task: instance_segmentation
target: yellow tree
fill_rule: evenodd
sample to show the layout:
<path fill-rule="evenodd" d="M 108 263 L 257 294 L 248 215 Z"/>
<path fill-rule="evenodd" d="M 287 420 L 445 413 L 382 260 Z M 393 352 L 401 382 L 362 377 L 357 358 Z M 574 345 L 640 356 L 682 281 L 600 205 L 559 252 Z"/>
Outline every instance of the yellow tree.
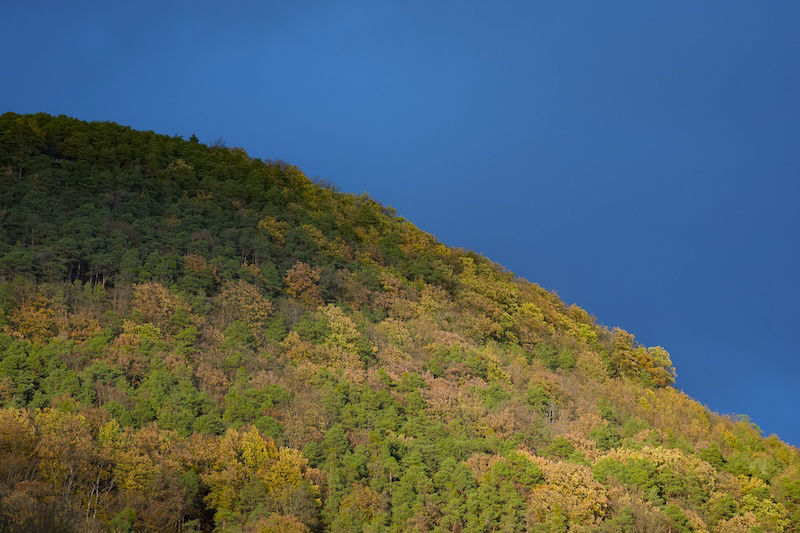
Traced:
<path fill-rule="evenodd" d="M 215 301 L 226 325 L 234 320 L 242 320 L 253 329 L 263 328 L 273 309 L 272 303 L 257 287 L 243 280 L 225 281 L 220 292 L 216 297 Z"/>
<path fill-rule="evenodd" d="M 321 269 L 309 265 L 303 262 L 298 261 L 288 270 L 284 278 L 286 286 L 286 293 L 290 296 L 299 300 L 307 305 L 314 307 L 321 305 L 322 301 L 319 285 Z"/>
<path fill-rule="evenodd" d="M 210 489 L 206 501 L 216 510 L 215 517 L 218 526 L 232 525 L 243 520 L 238 511 L 244 486 L 257 482 L 263 489 L 269 510 L 280 515 L 297 514 L 296 498 L 298 494 L 305 494 L 312 503 L 312 519 L 319 504 L 317 487 L 309 482 L 307 461 L 298 450 L 287 448 L 278 449 L 272 440 L 261 436 L 255 428 L 249 427 L 241 430 L 229 429 L 216 449 L 207 449 L 210 466 L 207 472 L 201 476 Z"/>
<path fill-rule="evenodd" d="M 2 328 L 8 335 L 20 339 L 24 339 L 34 342 L 43 342 L 58 335 L 66 323 L 66 314 L 63 308 L 52 299 L 40 294 L 11 311 L 7 325 Z"/>
<path fill-rule="evenodd" d="M 134 286 L 133 303 L 133 309 L 143 314 L 147 321 L 152 323 L 166 332 L 172 329 L 171 319 L 174 312 L 179 309 L 183 309 L 188 311 L 189 307 L 182 299 L 170 293 L 166 287 L 156 282 L 149 282 Z"/>

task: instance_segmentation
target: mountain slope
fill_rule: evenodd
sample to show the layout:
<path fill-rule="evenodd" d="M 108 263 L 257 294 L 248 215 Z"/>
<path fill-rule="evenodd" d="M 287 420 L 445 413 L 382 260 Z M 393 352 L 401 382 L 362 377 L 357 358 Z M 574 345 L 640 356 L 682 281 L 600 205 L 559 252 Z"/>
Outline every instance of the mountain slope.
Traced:
<path fill-rule="evenodd" d="M 110 123 L 86 123 L 71 118 L 7 113 L 0 117 L 0 471 L 0 530 L 363 531 L 788 531 L 800 528 L 800 455 L 775 437 L 764 438 L 748 420 L 718 416 L 673 388 L 674 370 L 664 348 L 639 346 L 630 333 L 600 326 L 588 313 L 472 252 L 449 248 L 368 197 L 344 194 L 314 183 L 289 164 L 251 159 L 242 151 L 133 130 Z"/>

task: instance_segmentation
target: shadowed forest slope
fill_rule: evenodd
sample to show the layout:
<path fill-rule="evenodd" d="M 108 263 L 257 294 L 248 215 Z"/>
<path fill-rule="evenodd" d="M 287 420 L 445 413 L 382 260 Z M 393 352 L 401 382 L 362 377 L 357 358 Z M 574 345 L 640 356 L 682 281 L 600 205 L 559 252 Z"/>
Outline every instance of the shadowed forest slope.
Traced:
<path fill-rule="evenodd" d="M 748 419 L 719 416 L 672 387 L 676 373 L 664 348 L 640 346 L 628 331 L 601 327 L 587 312 L 473 252 L 449 248 L 366 195 L 343 194 L 307 179 L 295 166 L 249 158 L 244 151 L 133 130 L 111 123 L 87 123 L 64 116 L 3 114 L 0 118 L 0 530 L 17 531 L 644 531 L 797 531 L 800 526 L 800 455 L 774 436 L 765 438 Z"/>

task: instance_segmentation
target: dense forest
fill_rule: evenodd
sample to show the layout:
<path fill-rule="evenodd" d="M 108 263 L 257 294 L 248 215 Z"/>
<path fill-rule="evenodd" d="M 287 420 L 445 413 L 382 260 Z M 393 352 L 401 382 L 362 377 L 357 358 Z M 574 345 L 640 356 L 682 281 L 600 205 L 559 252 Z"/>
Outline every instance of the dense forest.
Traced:
<path fill-rule="evenodd" d="M 672 387 L 676 373 L 664 348 L 641 346 L 628 331 L 600 326 L 589 313 L 473 252 L 450 248 L 367 196 L 339 193 L 330 185 L 315 183 L 290 164 L 250 158 L 243 150 L 65 117 L 8 113 L 0 116 L 0 531 L 203 531 L 290 532 L 313 531 L 586 532 L 800 531 L 800 453 L 774 436 L 766 437 L 745 417 L 719 416 Z"/>

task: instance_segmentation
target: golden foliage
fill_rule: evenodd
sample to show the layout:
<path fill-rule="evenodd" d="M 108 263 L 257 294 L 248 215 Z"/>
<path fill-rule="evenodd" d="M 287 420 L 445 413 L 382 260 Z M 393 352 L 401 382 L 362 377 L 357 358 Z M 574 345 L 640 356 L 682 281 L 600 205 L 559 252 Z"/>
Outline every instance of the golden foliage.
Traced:
<path fill-rule="evenodd" d="M 169 292 L 167 288 L 156 282 L 141 283 L 134 286 L 133 303 L 133 309 L 141 313 L 147 321 L 154 324 L 163 331 L 171 331 L 173 327 L 171 319 L 175 311 L 182 309 L 189 311 L 189 306 L 179 297 Z"/>
<path fill-rule="evenodd" d="M 99 334 L 102 330 L 99 323 L 93 315 L 85 311 L 82 311 L 68 315 L 68 331 L 69 338 L 78 341 L 82 341 Z"/>
<path fill-rule="evenodd" d="M 513 320 L 503 307 L 490 298 L 473 291 L 467 291 L 460 295 L 458 300 L 459 310 L 458 320 L 470 337 L 476 341 L 481 342 L 488 338 L 502 339 L 506 331 L 510 329 L 513 324 Z"/>
<path fill-rule="evenodd" d="M 339 307 L 333 304 L 327 304 L 321 311 L 322 316 L 326 319 L 330 332 L 326 340 L 327 344 L 340 348 L 346 351 L 354 352 L 358 350 L 357 343 L 362 337 L 355 324 Z"/>
<path fill-rule="evenodd" d="M 287 509 L 293 492 L 303 487 L 315 493 L 318 488 L 307 480 L 308 469 L 307 461 L 298 450 L 287 448 L 277 448 L 272 440 L 263 438 L 255 428 L 249 427 L 241 430 L 229 429 L 220 441 L 217 450 L 202 448 L 203 459 L 210 462 L 210 468 L 202 477 L 211 490 L 205 498 L 211 506 L 217 509 L 217 514 L 233 508 L 243 486 L 249 480 L 258 480 L 262 482 L 267 494 L 278 508 Z"/>
<path fill-rule="evenodd" d="M 537 486 L 532 490 L 528 499 L 530 520 L 534 523 L 546 522 L 548 516 L 555 512 L 561 512 L 572 524 L 598 524 L 608 512 L 608 495 L 605 488 L 595 480 L 591 471 L 588 467 L 574 463 L 556 462 L 534 455 L 525 450 L 520 450 L 522 454 L 539 467 L 545 478 L 545 483 Z"/>
<path fill-rule="evenodd" d="M 452 306 L 449 295 L 445 289 L 435 285 L 426 284 L 420 293 L 419 299 L 417 303 L 417 312 L 418 316 L 432 316 L 440 313 Z"/>
<path fill-rule="evenodd" d="M 485 478 L 491 470 L 493 465 L 499 461 L 503 460 L 502 456 L 494 454 L 480 453 L 475 453 L 464 462 L 465 465 L 470 471 L 475 478 L 479 480 Z"/>
<path fill-rule="evenodd" d="M 93 451 L 93 444 L 88 421 L 83 415 L 64 412 L 51 408 L 47 408 L 36 414 L 36 425 L 41 440 L 37 448 L 37 454 L 40 459 L 39 470 L 48 481 L 60 486 L 65 486 L 67 491 L 71 491 L 72 485 L 77 483 L 77 478 L 86 473 Z"/>
<path fill-rule="evenodd" d="M 531 302 L 524 302 L 517 310 L 513 316 L 514 331 L 522 346 L 529 351 L 533 351 L 537 343 L 555 334 L 555 328 L 546 322 L 544 314 L 540 308 Z"/>
<path fill-rule="evenodd" d="M 8 335 L 14 338 L 27 340 L 36 343 L 43 342 L 57 336 L 67 324 L 66 310 L 53 299 L 41 294 L 37 295 L 11 311 L 9 315 L 8 324 L 3 327 L 3 331 Z"/>
<path fill-rule="evenodd" d="M 269 299 L 255 286 L 242 279 L 234 281 L 226 281 L 221 288 L 220 293 L 214 298 L 223 319 L 223 323 L 227 324 L 234 320 L 242 320 L 250 327 L 256 330 L 264 327 L 273 310 L 273 306 Z"/>
<path fill-rule="evenodd" d="M 314 244 L 318 249 L 324 252 L 328 259 L 334 260 L 339 259 L 352 259 L 352 252 L 346 242 L 340 237 L 329 240 L 319 228 L 309 224 L 303 224 L 299 228 Z"/>
<path fill-rule="evenodd" d="M 717 533 L 748 533 L 752 531 L 761 524 L 753 512 L 747 512 L 745 513 L 737 514 L 730 518 L 719 522 L 714 528 L 713 531 Z"/>
<path fill-rule="evenodd" d="M 284 278 L 286 286 L 286 293 L 290 296 L 312 307 L 316 307 L 322 304 L 322 300 L 319 287 L 321 268 L 313 267 L 299 260 L 288 270 Z"/>
<path fill-rule="evenodd" d="M 374 330 L 378 337 L 387 340 L 398 347 L 402 347 L 411 343 L 413 339 L 405 322 L 392 318 L 387 318 L 375 326 Z"/>
<path fill-rule="evenodd" d="M 463 256 L 459 258 L 463 271 L 458 275 L 458 281 L 465 287 L 477 293 L 490 298 L 506 310 L 513 312 L 518 304 L 520 294 L 518 284 L 514 282 L 512 273 L 506 272 L 499 272 L 492 269 L 487 261 L 482 261 L 478 263 L 471 257 Z M 497 270 L 501 267 L 494 265 Z"/>
<path fill-rule="evenodd" d="M 201 360 L 194 369 L 194 374 L 198 381 L 201 389 L 210 395 L 215 398 L 222 398 L 225 394 L 230 386 L 231 382 L 224 372 L 207 361 Z"/>
<path fill-rule="evenodd" d="M 268 517 L 262 517 L 254 524 L 244 530 L 250 533 L 306 533 L 310 531 L 308 527 L 304 524 L 296 517 L 292 515 L 277 514 L 273 514 Z"/>
<path fill-rule="evenodd" d="M 313 345 L 307 341 L 303 341 L 300 336 L 296 331 L 290 331 L 281 342 L 280 345 L 289 359 L 296 361 L 301 361 L 311 356 L 313 349 Z"/>
<path fill-rule="evenodd" d="M 403 242 L 401 246 L 402 251 L 406 256 L 410 256 L 427 252 L 435 242 L 431 236 L 418 229 L 411 222 L 404 221 L 402 228 L 402 236 Z"/>
<path fill-rule="evenodd" d="M 482 357 L 487 369 L 488 380 L 491 382 L 499 382 L 510 387 L 511 383 L 510 376 L 504 367 L 493 345 L 487 345 L 482 351 Z"/>
<path fill-rule="evenodd" d="M 509 438 L 518 430 L 519 426 L 518 419 L 510 408 L 504 408 L 500 410 L 488 413 L 477 421 L 477 427 L 482 434 L 486 437 L 490 437 L 495 436 L 502 439 Z"/>
<path fill-rule="evenodd" d="M 4 467 L 10 466 L 8 462 L 21 459 L 26 456 L 31 454 L 37 441 L 36 429 L 30 419 L 29 413 L 26 409 L 8 408 L 1 408 L 0 413 L 0 455 L 3 459 Z M 0 466 L 0 470 L 6 469 Z"/>
<path fill-rule="evenodd" d="M 288 225 L 287 223 L 268 216 L 260 220 L 257 226 L 259 230 L 267 234 L 274 243 L 280 246 L 284 245 L 286 241 L 286 233 L 288 230 Z"/>

